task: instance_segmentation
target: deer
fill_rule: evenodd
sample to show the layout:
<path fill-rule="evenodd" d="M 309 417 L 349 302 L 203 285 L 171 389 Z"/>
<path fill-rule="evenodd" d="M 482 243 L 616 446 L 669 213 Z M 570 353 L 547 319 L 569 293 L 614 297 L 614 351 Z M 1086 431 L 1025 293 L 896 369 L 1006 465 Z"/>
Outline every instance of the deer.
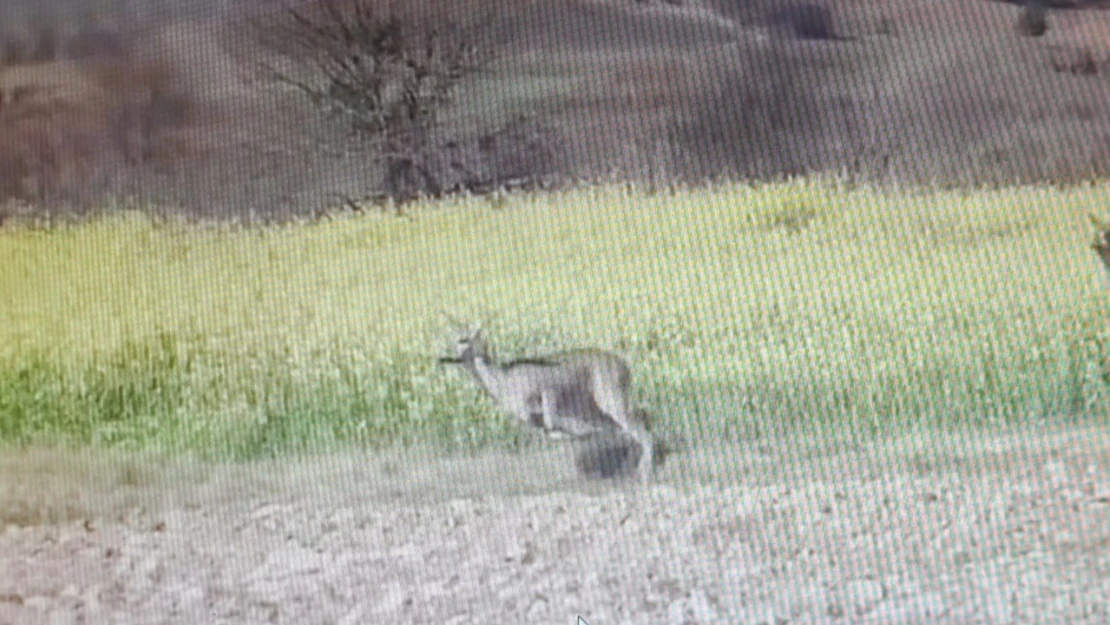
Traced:
<path fill-rule="evenodd" d="M 650 414 L 632 405 L 632 377 L 628 364 L 616 354 L 597 349 L 583 349 L 551 354 L 540 358 L 498 363 L 489 355 L 482 328 L 461 332 L 456 342 L 456 354 L 438 359 L 441 364 L 457 365 L 465 369 L 501 408 L 527 426 L 538 429 L 552 439 L 579 440 L 617 436 L 629 439 L 634 445 L 599 444 L 579 455 L 576 465 L 580 473 L 600 477 L 609 477 L 621 472 L 621 466 L 635 463 L 637 476 L 641 482 L 651 482 L 656 464 L 662 463 L 662 455 L 656 456 L 657 443 L 650 433 L 651 421 Z"/>

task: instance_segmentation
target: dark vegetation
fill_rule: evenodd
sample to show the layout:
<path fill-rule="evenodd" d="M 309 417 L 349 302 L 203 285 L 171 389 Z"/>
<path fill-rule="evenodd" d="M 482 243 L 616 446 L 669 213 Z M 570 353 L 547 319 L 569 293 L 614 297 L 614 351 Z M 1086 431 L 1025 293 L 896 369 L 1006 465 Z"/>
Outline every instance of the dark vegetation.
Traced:
<path fill-rule="evenodd" d="M 0 24 L 0 221 L 12 215 L 79 212 L 118 199 L 200 216 L 270 220 L 346 208 L 365 209 L 374 201 L 632 178 L 654 187 L 719 179 L 761 179 L 825 172 L 877 183 L 946 185 L 1075 182 L 1106 176 L 1110 167 L 1110 15 L 1105 2 L 1037 2 L 898 0 L 691 0 L 668 2 L 621 0 L 271 0 L 190 0 L 186 2 L 69 0 L 4 3 Z"/>
<path fill-rule="evenodd" d="M 1038 2 L 1030 2 L 1022 11 L 1017 23 L 1016 27 L 1019 33 L 1033 37 L 1038 37 L 1044 35 L 1047 31 L 1048 27 L 1047 18 L 1047 11 L 1043 5 Z"/>
<path fill-rule="evenodd" d="M 802 39 L 817 40 L 836 40 L 840 39 L 835 30 L 834 20 L 831 11 L 828 7 L 809 3 L 787 4 L 769 11 L 766 16 L 766 21 L 771 27 L 781 30 L 784 34 Z"/>

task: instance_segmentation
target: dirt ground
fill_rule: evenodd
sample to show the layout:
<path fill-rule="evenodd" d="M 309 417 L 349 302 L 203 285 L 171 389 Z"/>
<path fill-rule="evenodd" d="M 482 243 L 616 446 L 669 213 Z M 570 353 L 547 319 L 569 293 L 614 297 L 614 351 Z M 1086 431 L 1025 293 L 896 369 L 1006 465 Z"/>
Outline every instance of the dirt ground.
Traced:
<path fill-rule="evenodd" d="M 675 456 L 652 487 L 583 482 L 574 478 L 565 448 L 454 459 L 337 455 L 303 461 L 232 467 L 183 465 L 112 470 L 70 456 L 29 453 L 0 459 L 0 504 L 58 506 L 66 520 L 0 531 L 0 624 L 74 623 L 574 623 L 577 614 L 594 623 L 1106 623 L 1110 617 L 1110 441 L 1106 425 L 989 433 L 919 434 L 900 440 L 861 444 L 824 437 L 708 448 Z"/>

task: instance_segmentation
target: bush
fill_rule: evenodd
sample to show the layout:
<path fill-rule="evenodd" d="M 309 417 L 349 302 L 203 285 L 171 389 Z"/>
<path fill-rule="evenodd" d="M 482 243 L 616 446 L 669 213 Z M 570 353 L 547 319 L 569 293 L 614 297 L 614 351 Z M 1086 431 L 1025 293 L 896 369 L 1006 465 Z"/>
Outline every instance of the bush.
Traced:
<path fill-rule="evenodd" d="M 1034 3 L 1026 6 L 1022 11 L 1018 19 L 1016 26 L 1016 30 L 1022 35 L 1034 37 L 1039 37 L 1045 34 L 1048 28 L 1045 8 L 1038 4 Z"/>
<path fill-rule="evenodd" d="M 671 139 L 685 154 L 685 178 L 697 181 L 716 178 L 769 179 L 825 170 L 843 160 L 843 152 L 857 147 L 858 106 L 848 98 L 828 92 L 827 84 L 836 79 L 838 68 L 822 54 L 800 54 L 784 48 L 752 46 L 744 51 L 748 67 L 722 76 L 717 94 L 693 105 L 688 119 L 678 119 L 670 130 Z"/>
<path fill-rule="evenodd" d="M 164 157 L 172 157 L 171 132 L 185 124 L 194 106 L 191 96 L 180 87 L 176 68 L 162 59 L 101 59 L 85 61 L 68 69 L 52 65 L 25 68 L 20 80 L 0 88 L 0 143 L 7 147 L 0 152 L 0 202 L 17 200 L 45 207 L 67 204 L 81 206 L 97 199 L 110 185 L 113 173 L 123 168 L 150 164 Z"/>
<path fill-rule="evenodd" d="M 771 11 L 767 17 L 767 24 L 772 27 L 801 39 L 818 40 L 835 40 L 839 38 L 835 31 L 833 18 L 831 13 L 826 7 L 807 3 L 782 7 Z"/>

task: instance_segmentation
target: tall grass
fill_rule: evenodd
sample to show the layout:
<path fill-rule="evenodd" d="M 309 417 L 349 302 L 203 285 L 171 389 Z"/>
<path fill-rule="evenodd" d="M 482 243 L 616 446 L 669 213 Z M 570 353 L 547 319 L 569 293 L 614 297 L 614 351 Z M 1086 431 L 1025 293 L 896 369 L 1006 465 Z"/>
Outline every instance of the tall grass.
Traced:
<path fill-rule="evenodd" d="M 798 181 L 757 188 L 733 187 L 655 195 L 614 187 L 512 199 L 499 210 L 483 199 L 461 200 L 413 212 L 411 220 L 367 215 L 282 227 L 202 226 L 152 221 L 126 212 L 77 226 L 0 230 L 0 442 L 10 445 L 46 442 L 245 458 L 351 444 L 371 446 L 430 440 L 454 450 L 530 441 L 461 376 L 434 364 L 450 336 L 439 311 L 484 323 L 503 358 L 587 345 L 611 348 L 627 356 L 634 368 L 639 396 L 667 431 L 691 438 L 745 437 L 789 427 L 846 427 L 862 433 L 1057 418 L 1103 418 L 1110 406 L 1110 292 L 1100 278 L 1085 214 L 1102 200 L 1106 189 L 1025 189 L 963 193 L 894 194 L 818 181 Z"/>

